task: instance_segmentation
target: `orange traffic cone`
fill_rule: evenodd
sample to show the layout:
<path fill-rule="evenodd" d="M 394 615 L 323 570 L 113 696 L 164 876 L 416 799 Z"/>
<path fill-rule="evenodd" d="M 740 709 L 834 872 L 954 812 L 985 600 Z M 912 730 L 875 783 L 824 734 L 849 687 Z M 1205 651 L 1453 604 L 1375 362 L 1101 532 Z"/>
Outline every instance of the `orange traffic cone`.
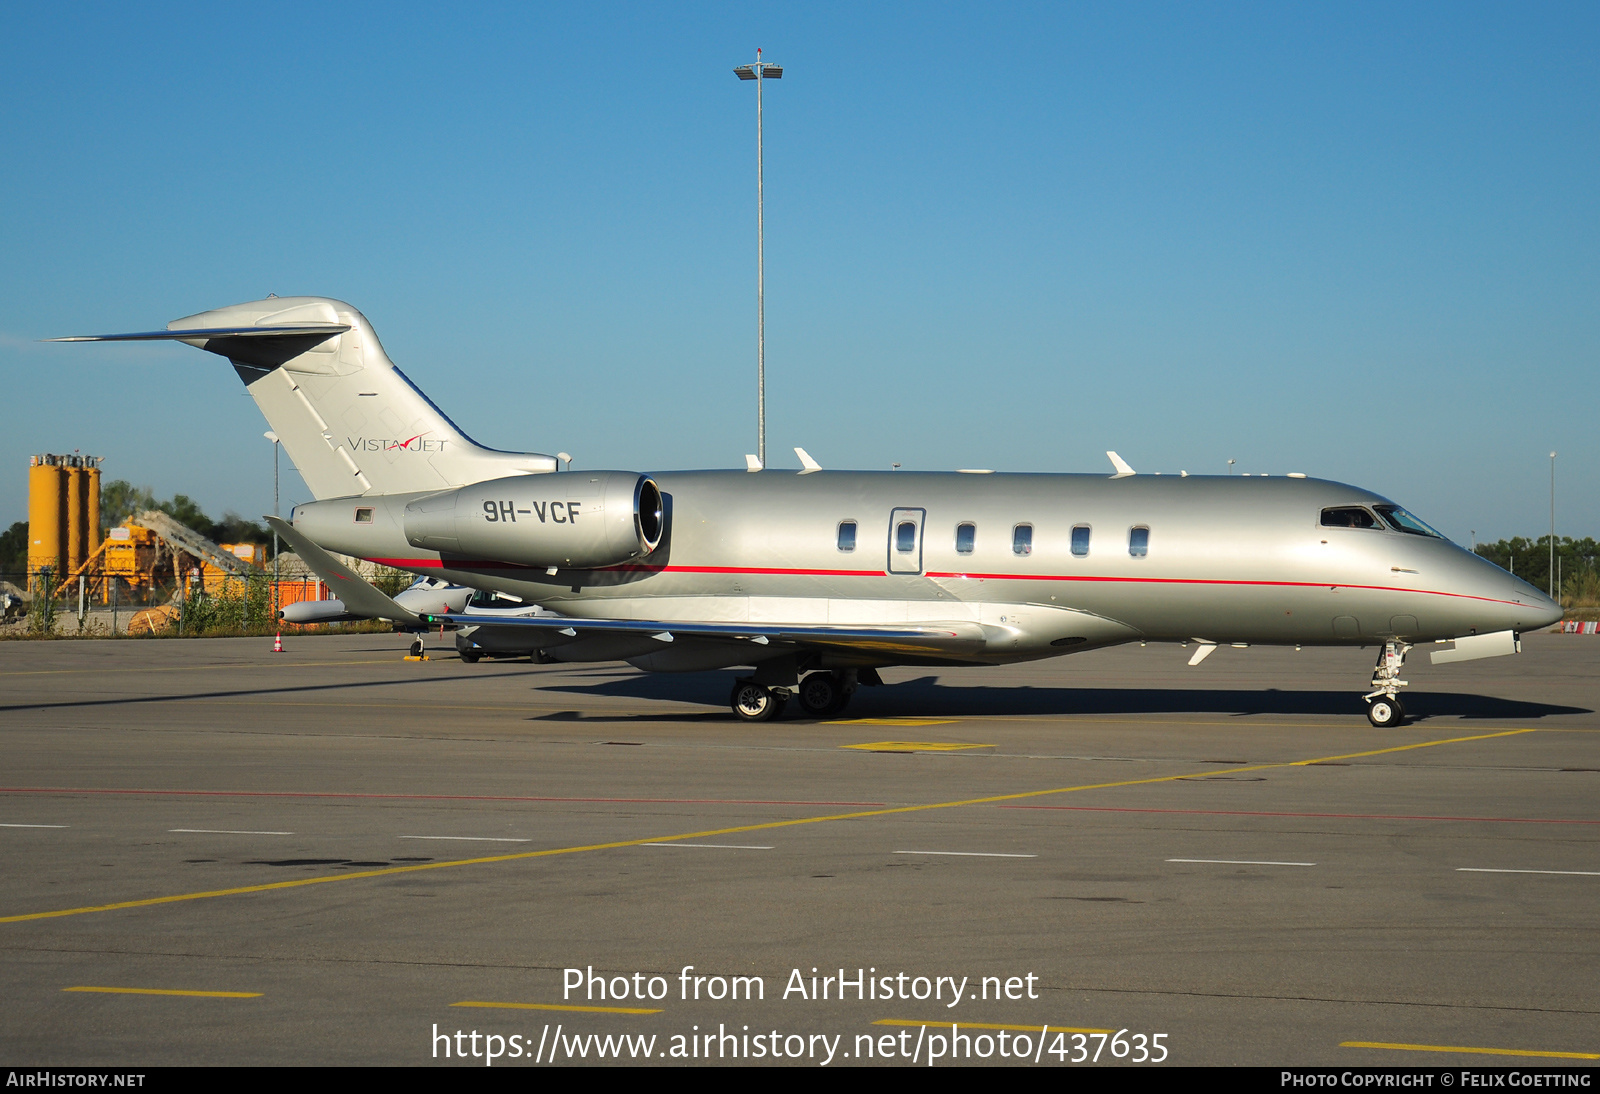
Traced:
<path fill-rule="evenodd" d="M 276 653 L 280 653 L 284 652 L 281 637 L 281 631 L 276 634 L 272 652 Z"/>

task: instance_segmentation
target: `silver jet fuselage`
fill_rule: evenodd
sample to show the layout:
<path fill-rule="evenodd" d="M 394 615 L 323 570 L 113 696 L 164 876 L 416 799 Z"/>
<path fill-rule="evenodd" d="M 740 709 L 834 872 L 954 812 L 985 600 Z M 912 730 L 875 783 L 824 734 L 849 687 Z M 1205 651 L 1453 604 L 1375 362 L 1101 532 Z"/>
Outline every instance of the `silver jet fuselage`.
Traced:
<path fill-rule="evenodd" d="M 1324 526 L 1324 509 L 1390 504 L 1378 495 L 1338 483 L 1297 477 L 1125 476 L 763 470 L 667 472 L 649 476 L 661 493 L 665 522 L 654 550 L 619 565 L 588 569 L 552 568 L 418 548 L 406 532 L 406 506 L 437 495 L 422 493 L 328 499 L 296 507 L 294 525 L 329 549 L 479 588 L 508 592 L 565 615 L 590 618 L 845 625 L 948 622 L 978 623 L 986 637 L 981 647 L 944 660 L 987 663 L 1032 659 L 1135 640 L 1369 646 L 1531 629 L 1559 620 L 1560 607 L 1532 587 L 1444 539 L 1380 528 Z M 563 499 L 584 471 L 496 480 Z M 644 667 L 701 669 L 718 661 L 683 648 Z M 886 650 L 852 659 L 885 664 L 918 661 Z M 623 642 L 595 651 L 630 659 Z M 840 527 L 854 523 L 853 548 Z M 495 483 L 472 488 L 492 496 Z"/>

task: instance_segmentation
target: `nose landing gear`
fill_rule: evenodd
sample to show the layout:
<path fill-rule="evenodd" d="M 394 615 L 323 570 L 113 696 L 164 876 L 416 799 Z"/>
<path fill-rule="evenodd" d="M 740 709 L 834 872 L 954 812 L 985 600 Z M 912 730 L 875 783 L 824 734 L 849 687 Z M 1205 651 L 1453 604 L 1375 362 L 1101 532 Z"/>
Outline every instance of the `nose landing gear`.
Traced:
<path fill-rule="evenodd" d="M 1398 697 L 1398 689 L 1409 685 L 1407 681 L 1399 679 L 1399 673 L 1412 646 L 1400 641 L 1388 641 L 1378 657 L 1371 683 L 1374 690 L 1363 697 L 1368 704 L 1367 715 L 1370 723 L 1377 728 L 1390 728 L 1404 724 L 1406 716 L 1403 704 Z"/>

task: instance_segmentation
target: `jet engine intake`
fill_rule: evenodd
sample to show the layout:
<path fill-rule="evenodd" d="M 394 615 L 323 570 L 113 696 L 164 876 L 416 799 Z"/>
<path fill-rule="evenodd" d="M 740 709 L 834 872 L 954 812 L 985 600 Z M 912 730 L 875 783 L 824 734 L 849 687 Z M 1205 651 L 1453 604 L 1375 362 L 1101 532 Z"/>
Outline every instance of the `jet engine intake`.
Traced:
<path fill-rule="evenodd" d="M 663 501 L 653 480 L 633 472 L 595 471 L 516 476 L 486 481 L 418 499 L 405 506 L 404 531 L 410 545 L 448 555 L 487 559 L 534 567 L 588 569 L 617 565 L 648 555 L 660 543 L 663 532 Z"/>

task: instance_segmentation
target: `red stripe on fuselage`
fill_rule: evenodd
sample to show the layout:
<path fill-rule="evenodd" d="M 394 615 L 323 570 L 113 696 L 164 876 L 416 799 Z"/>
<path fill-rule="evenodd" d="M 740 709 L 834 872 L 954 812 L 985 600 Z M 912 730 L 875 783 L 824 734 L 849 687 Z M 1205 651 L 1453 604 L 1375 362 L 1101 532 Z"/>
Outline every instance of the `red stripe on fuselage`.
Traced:
<path fill-rule="evenodd" d="M 738 575 L 885 577 L 923 576 L 929 578 L 1012 581 L 1037 581 L 1301 588 L 1321 588 L 1408 593 L 1469 599 L 1485 602 L 1522 606 L 1520 602 L 1471 594 L 1400 587 L 1324 582 L 1189 578 L 1136 577 L 1090 575 L 927 572 L 921 575 L 890 574 L 885 571 L 762 567 L 710 567 L 676 566 L 656 567 L 626 565 L 574 572 L 610 573 L 621 572 Z M 518 570 L 543 575 L 546 568 L 487 561 L 374 558 L 368 561 L 403 569 L 500 570 Z"/>

